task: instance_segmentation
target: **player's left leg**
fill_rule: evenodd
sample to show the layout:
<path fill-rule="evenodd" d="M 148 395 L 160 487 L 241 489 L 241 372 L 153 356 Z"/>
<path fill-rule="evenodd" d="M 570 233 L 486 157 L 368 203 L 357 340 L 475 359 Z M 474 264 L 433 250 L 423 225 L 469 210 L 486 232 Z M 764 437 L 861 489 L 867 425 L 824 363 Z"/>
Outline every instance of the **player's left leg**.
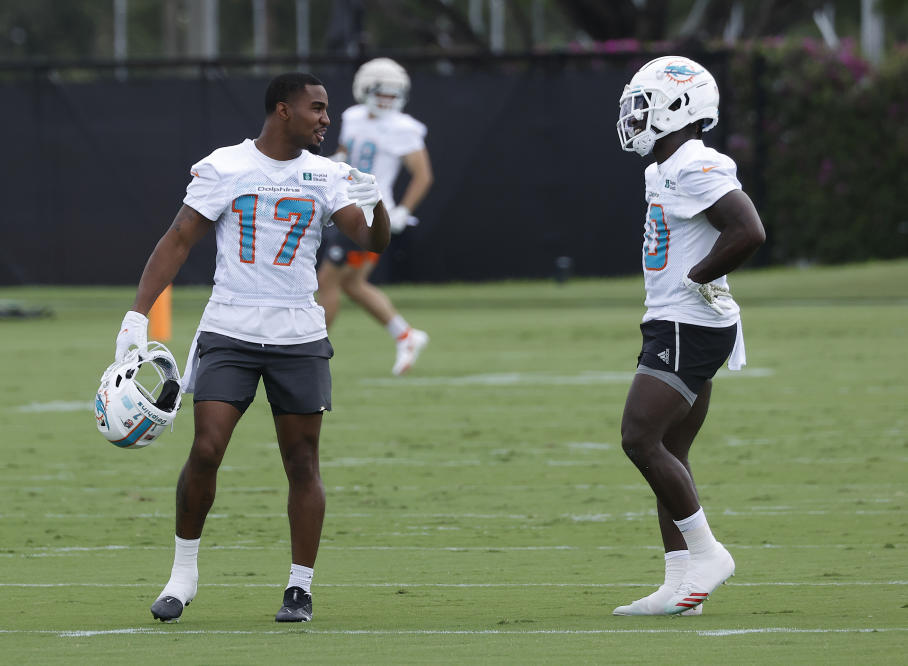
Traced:
<path fill-rule="evenodd" d="M 322 413 L 310 414 L 284 414 L 274 417 L 283 464 L 289 485 L 288 502 L 288 516 L 290 521 L 291 553 L 293 562 L 309 567 L 313 566 L 317 555 L 325 509 L 325 489 L 320 477 L 318 448 Z"/>
<path fill-rule="evenodd" d="M 331 410 L 331 381 L 329 361 L 334 351 L 326 338 L 311 343 L 270 347 L 264 351 L 263 380 L 273 414 L 278 443 L 289 488 L 287 506 L 290 529 L 291 555 L 290 575 L 286 586 L 282 605 L 274 619 L 279 622 L 298 622 L 312 620 L 311 586 L 325 512 L 325 490 L 319 472 L 319 442 L 323 411 Z"/>
<path fill-rule="evenodd" d="M 666 549 L 671 544 L 677 544 L 679 538 L 685 543 L 689 553 L 680 583 L 677 588 L 665 603 L 666 612 L 672 613 L 693 614 L 702 609 L 702 603 L 713 590 L 734 574 L 735 566 L 734 560 L 725 547 L 714 538 L 702 508 L 695 514 L 681 521 L 673 520 L 666 508 L 660 505 L 658 509 L 660 525 Z M 706 416 L 713 381 L 707 380 L 698 393 L 698 397 L 688 417 L 665 437 L 666 447 L 682 461 L 686 468 L 690 470 L 687 454 Z"/>
<path fill-rule="evenodd" d="M 282 606 L 275 619 L 280 622 L 310 621 L 312 615 L 311 582 L 321 534 L 325 510 L 325 489 L 320 477 L 318 450 L 322 413 L 310 414 L 283 414 L 275 416 L 275 423 L 283 464 L 289 485 L 288 500 L 292 565 L 290 578 Z"/>

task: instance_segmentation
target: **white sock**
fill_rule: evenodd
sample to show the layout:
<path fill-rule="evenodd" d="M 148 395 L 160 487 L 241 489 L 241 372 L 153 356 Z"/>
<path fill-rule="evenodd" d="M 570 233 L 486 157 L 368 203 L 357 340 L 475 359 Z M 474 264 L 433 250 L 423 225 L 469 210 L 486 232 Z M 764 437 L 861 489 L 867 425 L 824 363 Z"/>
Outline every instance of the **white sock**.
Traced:
<path fill-rule="evenodd" d="M 679 550 L 665 553 L 665 577 L 663 585 L 668 588 L 673 589 L 677 587 L 682 581 L 684 573 L 686 572 L 687 564 L 690 558 L 690 554 L 688 550 Z"/>
<path fill-rule="evenodd" d="M 301 587 L 306 593 L 310 592 L 314 572 L 313 568 L 308 567 L 296 564 L 291 564 L 290 577 L 286 588 L 295 587 Z"/>
<path fill-rule="evenodd" d="M 175 535 L 175 546 L 174 561 L 169 581 L 159 596 L 174 596 L 185 604 L 196 595 L 198 578 L 197 559 L 200 539 L 183 539 Z"/>
<path fill-rule="evenodd" d="M 406 320 L 399 314 L 393 316 L 386 326 L 386 328 L 393 339 L 398 340 L 406 336 L 411 327 Z"/>
<path fill-rule="evenodd" d="M 689 549 L 691 556 L 696 556 L 712 549 L 717 543 L 717 542 L 711 531 L 703 510 L 702 506 L 697 512 L 690 516 L 679 521 L 673 521 L 681 532 Z"/>

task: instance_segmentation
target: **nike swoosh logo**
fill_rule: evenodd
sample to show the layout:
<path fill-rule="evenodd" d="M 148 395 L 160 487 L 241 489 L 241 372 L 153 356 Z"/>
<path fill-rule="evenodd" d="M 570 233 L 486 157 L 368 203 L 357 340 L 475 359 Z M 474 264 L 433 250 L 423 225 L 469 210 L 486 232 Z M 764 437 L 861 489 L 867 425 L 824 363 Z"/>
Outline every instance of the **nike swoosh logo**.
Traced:
<path fill-rule="evenodd" d="M 713 165 L 713 166 L 706 167 L 702 167 L 702 172 L 706 173 L 710 171 L 715 168 L 716 168 L 717 165 Z"/>
<path fill-rule="evenodd" d="M 191 175 L 193 175 L 195 177 L 200 177 L 200 175 L 195 171 L 191 171 Z"/>

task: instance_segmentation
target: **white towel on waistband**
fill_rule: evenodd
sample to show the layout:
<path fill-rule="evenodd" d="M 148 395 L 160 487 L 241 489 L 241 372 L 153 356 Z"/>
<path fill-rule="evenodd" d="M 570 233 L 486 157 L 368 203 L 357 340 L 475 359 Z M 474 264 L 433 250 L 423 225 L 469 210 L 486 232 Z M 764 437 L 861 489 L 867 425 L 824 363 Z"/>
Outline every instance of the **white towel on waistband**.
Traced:
<path fill-rule="evenodd" d="M 728 361 L 728 369 L 734 371 L 741 371 L 746 364 L 746 353 L 741 319 L 739 318 L 737 325 L 736 338 L 734 346 Z"/>
<path fill-rule="evenodd" d="M 186 364 L 182 378 L 181 387 L 183 393 L 194 393 L 195 377 L 199 362 L 197 351 L 197 343 L 200 332 L 197 330 L 192 342 L 190 348 Z"/>

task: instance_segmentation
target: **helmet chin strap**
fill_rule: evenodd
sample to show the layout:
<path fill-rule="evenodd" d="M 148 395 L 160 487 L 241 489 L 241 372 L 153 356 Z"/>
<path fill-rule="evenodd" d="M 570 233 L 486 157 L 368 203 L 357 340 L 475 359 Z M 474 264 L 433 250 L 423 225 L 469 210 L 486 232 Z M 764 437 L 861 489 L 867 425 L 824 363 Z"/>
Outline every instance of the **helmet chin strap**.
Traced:
<path fill-rule="evenodd" d="M 646 129 L 635 136 L 632 142 L 632 146 L 637 153 L 642 156 L 650 155 L 656 140 L 655 134 L 650 129 Z"/>

